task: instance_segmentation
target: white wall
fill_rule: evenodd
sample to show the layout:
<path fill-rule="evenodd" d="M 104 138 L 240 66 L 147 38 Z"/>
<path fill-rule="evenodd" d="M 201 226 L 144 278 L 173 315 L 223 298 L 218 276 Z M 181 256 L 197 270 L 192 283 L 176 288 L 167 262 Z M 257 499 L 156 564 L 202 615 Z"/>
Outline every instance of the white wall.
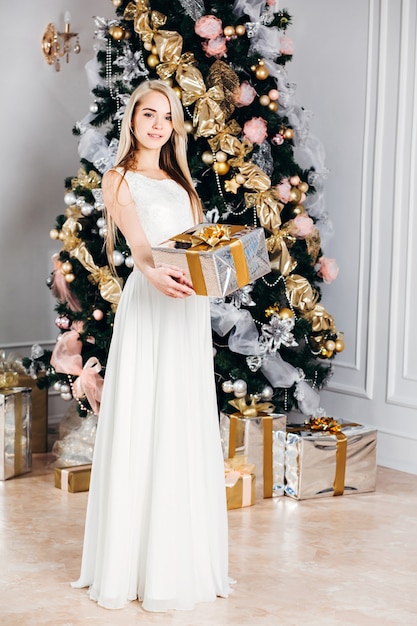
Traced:
<path fill-rule="evenodd" d="M 416 236 L 416 71 L 417 14 L 415 0 L 279 0 L 293 16 L 294 22 L 288 33 L 295 42 L 294 60 L 288 66 L 289 78 L 297 84 L 297 102 L 314 113 L 310 129 L 324 144 L 329 175 L 326 185 L 327 209 L 336 230 L 324 253 L 337 259 L 340 269 L 339 279 L 324 290 L 324 305 L 335 317 L 337 327 L 345 332 L 346 350 L 336 359 L 335 374 L 321 400 L 329 415 L 375 425 L 379 432 L 379 463 L 406 471 L 417 472 L 417 368 L 414 356 L 417 346 L 413 315 L 417 307 L 416 282 L 417 260 L 412 243 Z M 83 67 L 93 55 L 93 15 L 114 18 L 111 0 L 21 0 L 17 23 L 15 6 L 7 2 L 2 9 L 4 30 L 0 43 L 3 72 L 3 85 L 0 109 L 2 124 L 1 158 L 0 259 L 0 347 L 26 353 L 34 342 L 53 345 L 57 332 L 54 323 L 54 301 L 44 283 L 50 272 L 50 256 L 59 247 L 48 238 L 56 216 L 63 212 L 64 177 L 76 174 L 79 164 L 76 139 L 70 134 L 74 123 L 86 114 L 91 101 Z M 80 33 L 82 51 L 57 73 L 44 62 L 40 43 L 45 26 L 51 21 L 61 27 L 65 9 L 71 11 L 73 28 Z"/>
<path fill-rule="evenodd" d="M 329 256 L 336 257 L 340 267 L 339 279 L 324 290 L 324 305 L 334 315 L 338 329 L 345 331 L 346 349 L 336 360 L 335 373 L 326 392 L 322 393 L 322 402 L 329 415 L 374 425 L 378 428 L 378 452 L 380 464 L 417 473 L 417 369 L 415 356 L 417 344 L 413 313 L 416 309 L 417 297 L 415 292 L 417 260 L 413 243 L 416 237 L 416 150 L 417 146 L 416 111 L 417 66 L 416 59 L 417 19 L 415 0 L 314 0 L 288 0 L 285 4 L 294 19 L 291 35 L 295 42 L 294 61 L 288 66 L 291 79 L 297 83 L 297 101 L 315 113 L 310 130 L 324 142 L 330 171 L 326 185 L 328 211 L 335 227 L 335 236 L 324 252 Z"/>
<path fill-rule="evenodd" d="M 33 343 L 37 342 L 45 346 L 54 343 L 57 332 L 54 322 L 54 300 L 44 282 L 51 272 L 51 255 L 60 247 L 49 238 L 49 231 L 54 225 L 56 216 L 63 212 L 64 181 L 67 176 L 76 175 L 79 165 L 76 138 L 72 136 L 72 128 L 76 121 L 84 117 L 92 100 L 90 95 L 84 70 L 85 63 L 94 56 L 93 47 L 94 15 L 110 18 L 114 17 L 114 8 L 109 0 L 22 0 L 18 8 L 11 2 L 2 4 L 2 20 L 5 25 L 0 42 L 0 54 L 2 61 L 2 84 L 0 102 L 1 133 L 0 150 L 1 177 L 0 182 L 0 348 L 18 351 L 25 356 Z M 70 10 L 72 30 L 80 33 L 81 52 L 78 56 L 72 53 L 69 65 L 62 61 L 62 70 L 58 73 L 44 61 L 41 45 L 42 36 L 48 23 L 53 22 L 60 31 L 64 26 L 64 12 Z M 52 417 L 56 409 L 52 405 Z"/>

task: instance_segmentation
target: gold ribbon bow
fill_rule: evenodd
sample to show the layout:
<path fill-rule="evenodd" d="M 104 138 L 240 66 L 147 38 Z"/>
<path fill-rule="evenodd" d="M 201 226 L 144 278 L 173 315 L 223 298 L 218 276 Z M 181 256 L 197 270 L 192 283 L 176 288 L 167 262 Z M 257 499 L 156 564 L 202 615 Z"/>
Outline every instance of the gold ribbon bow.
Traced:
<path fill-rule="evenodd" d="M 262 403 L 259 402 L 254 398 L 252 396 L 250 404 L 248 404 L 246 398 L 238 398 L 228 401 L 229 404 L 238 410 L 239 414 L 239 417 L 243 417 L 248 418 L 256 417 L 261 414 L 268 414 L 272 413 L 275 408 L 273 404 L 268 402 Z"/>
<path fill-rule="evenodd" d="M 289 296 L 289 300 L 293 307 L 303 312 L 303 314 L 311 309 L 316 305 L 319 295 L 317 291 L 311 286 L 307 279 L 302 276 L 295 274 L 287 277 L 286 282 L 286 288 Z"/>
<path fill-rule="evenodd" d="M 208 140 L 211 149 L 215 152 L 219 150 L 222 150 L 228 154 L 236 156 L 240 155 L 242 143 L 234 136 L 240 134 L 241 128 L 235 119 L 233 119 L 225 125 L 216 135 Z"/>
<path fill-rule="evenodd" d="M 161 62 L 157 67 L 156 70 L 160 78 L 165 80 L 176 72 L 180 64 L 191 64 L 195 63 L 194 55 L 190 53 L 181 54 L 183 42 L 182 36 L 175 31 L 163 30 L 154 33 L 154 40 L 158 55 Z"/>
<path fill-rule="evenodd" d="M 330 331 L 336 333 L 336 328 L 335 323 L 333 318 L 322 305 L 316 304 L 313 309 L 304 313 L 303 317 L 311 322 L 313 332 L 318 333 L 324 331 Z"/>
<path fill-rule="evenodd" d="M 203 242 L 207 244 L 212 247 L 216 246 L 221 242 L 229 242 L 231 238 L 231 233 L 229 225 L 217 224 L 212 226 L 208 226 L 195 233 L 191 235 L 191 242 L 193 247 L 200 244 Z"/>
<path fill-rule="evenodd" d="M 87 173 L 83 168 L 78 169 L 77 177 L 71 178 L 71 186 L 73 190 L 79 187 L 92 190 L 92 189 L 99 188 L 101 184 L 101 179 L 99 175 L 93 169 Z"/>
<path fill-rule="evenodd" d="M 78 234 L 82 229 L 82 227 L 75 217 L 69 217 L 64 223 L 62 227 L 61 232 L 63 247 L 64 251 L 70 252 L 77 247 L 80 243 L 80 239 L 78 238 Z"/>
<path fill-rule="evenodd" d="M 267 174 L 258 166 L 251 162 L 234 163 L 234 158 L 228 161 L 230 164 L 238 167 L 240 172 L 246 179 L 243 187 L 260 192 L 265 192 L 271 188 L 271 180 Z M 239 160 L 239 156 L 237 160 Z"/>
<path fill-rule="evenodd" d="M 77 246 L 70 251 L 70 255 L 78 260 L 91 274 L 90 280 L 98 285 L 100 293 L 103 299 L 114 304 L 118 303 L 122 291 L 120 279 L 112 275 L 108 266 L 98 267 L 94 262 L 93 258 L 83 242 L 79 242 Z"/>
<path fill-rule="evenodd" d="M 261 226 L 275 234 L 278 233 L 281 223 L 280 213 L 284 205 L 279 202 L 279 195 L 273 188 L 269 188 L 267 191 L 247 192 L 244 194 L 245 204 L 248 208 L 256 207 Z"/>
<path fill-rule="evenodd" d="M 270 261 L 271 269 L 276 272 L 280 272 L 282 276 L 287 276 L 297 267 L 297 261 L 292 258 L 287 246 L 287 239 L 292 243 L 294 239 L 287 231 L 287 225 L 285 225 L 283 229 L 279 230 L 266 240 L 267 249 L 270 255 Z"/>
<path fill-rule="evenodd" d="M 220 131 L 224 124 L 224 114 L 219 104 L 223 98 L 223 91 L 221 87 L 217 86 L 213 86 L 204 93 L 196 102 L 193 119 L 193 124 L 196 129 L 196 136 L 208 137 L 214 135 Z"/>
<path fill-rule="evenodd" d="M 123 19 L 134 21 L 134 30 L 140 35 L 142 42 L 151 43 L 156 29 L 162 26 L 166 23 L 166 16 L 158 11 L 149 11 L 149 0 L 135 0 L 135 2 L 129 2 L 124 12 Z"/>

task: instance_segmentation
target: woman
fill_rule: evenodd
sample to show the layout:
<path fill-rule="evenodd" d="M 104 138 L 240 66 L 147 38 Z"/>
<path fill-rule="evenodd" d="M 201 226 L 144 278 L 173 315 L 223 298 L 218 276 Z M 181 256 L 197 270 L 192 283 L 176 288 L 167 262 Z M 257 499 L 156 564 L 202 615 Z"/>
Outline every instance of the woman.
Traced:
<path fill-rule="evenodd" d="M 146 610 L 192 609 L 196 602 L 213 600 L 230 592 L 227 576 L 227 519 L 223 466 L 217 418 L 208 298 L 195 296 L 190 280 L 183 271 L 171 266 L 155 267 L 150 247 L 201 222 L 201 205 L 193 186 L 186 158 L 186 138 L 182 107 L 175 92 L 161 81 L 149 81 L 141 84 L 133 93 L 124 114 L 116 166 L 102 177 L 103 197 L 108 213 L 109 234 L 114 233 L 114 224 L 122 231 L 129 243 L 135 266 L 125 285 L 117 312 L 107 366 L 94 454 L 80 579 L 72 586 L 89 588 L 90 597 L 106 608 L 120 608 L 128 601 L 138 598 Z M 111 234 L 108 249 L 111 256 L 114 238 Z"/>

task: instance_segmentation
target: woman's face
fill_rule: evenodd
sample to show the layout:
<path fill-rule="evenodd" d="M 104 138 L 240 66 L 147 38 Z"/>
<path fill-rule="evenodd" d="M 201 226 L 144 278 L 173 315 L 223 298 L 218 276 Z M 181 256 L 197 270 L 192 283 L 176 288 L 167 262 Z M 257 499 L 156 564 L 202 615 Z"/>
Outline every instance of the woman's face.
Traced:
<path fill-rule="evenodd" d="M 163 93 L 153 90 L 144 96 L 138 105 L 132 118 L 132 128 L 141 148 L 152 150 L 160 150 L 163 145 L 169 140 L 173 129 L 170 103 L 167 97 Z"/>

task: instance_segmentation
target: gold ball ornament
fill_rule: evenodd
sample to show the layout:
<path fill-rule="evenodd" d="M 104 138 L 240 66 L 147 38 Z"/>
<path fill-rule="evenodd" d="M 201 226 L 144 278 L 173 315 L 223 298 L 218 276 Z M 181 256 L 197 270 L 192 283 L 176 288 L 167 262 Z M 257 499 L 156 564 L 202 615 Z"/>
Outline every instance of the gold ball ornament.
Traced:
<path fill-rule="evenodd" d="M 167 77 L 169 78 L 163 79 L 161 80 L 166 84 L 171 87 L 173 86 L 173 81 L 171 77 Z"/>
<path fill-rule="evenodd" d="M 125 30 L 124 33 L 124 40 L 130 40 L 132 36 L 132 31 L 128 30 Z"/>
<path fill-rule="evenodd" d="M 271 101 L 268 95 L 264 94 L 265 95 L 261 95 L 259 99 L 259 103 L 263 106 L 268 106 L 271 102 Z"/>
<path fill-rule="evenodd" d="M 147 59 L 147 63 L 150 68 L 155 68 L 160 62 L 160 60 L 158 56 L 153 54 L 150 54 Z"/>
<path fill-rule="evenodd" d="M 212 153 L 213 152 L 205 151 L 204 151 L 201 156 L 203 163 L 207 165 L 212 165 L 214 161 L 214 157 Z"/>
<path fill-rule="evenodd" d="M 176 94 L 179 99 L 181 100 L 182 95 L 182 91 L 180 87 L 179 86 L 175 86 L 174 85 L 173 90 Z M 158 62 L 159 64 L 159 60 L 158 58 Z"/>
<path fill-rule="evenodd" d="M 332 356 L 332 352 L 328 351 L 326 348 L 322 348 L 320 352 L 320 356 L 323 358 L 330 358 Z"/>
<path fill-rule="evenodd" d="M 228 172 L 230 168 L 229 164 L 226 162 L 217 162 L 213 163 L 212 168 L 216 173 L 222 176 L 226 175 Z"/>
<path fill-rule="evenodd" d="M 271 101 L 268 106 L 269 110 L 273 111 L 271 112 L 276 112 L 278 109 L 278 103 L 275 101 Z"/>
<path fill-rule="evenodd" d="M 254 65 L 253 64 L 250 68 L 252 72 L 255 72 L 257 68 L 258 67 Z"/>
<path fill-rule="evenodd" d="M 72 283 L 75 279 L 75 275 L 71 273 L 67 273 L 69 274 L 65 274 L 65 281 L 68 283 Z"/>
<path fill-rule="evenodd" d="M 240 173 L 235 176 L 235 178 L 236 182 L 240 185 L 243 185 L 246 181 L 246 177 Z"/>
<path fill-rule="evenodd" d="M 66 261 L 62 263 L 61 268 L 61 272 L 64 274 L 68 274 L 72 273 L 73 269 L 71 262 L 67 261 Z"/>
<path fill-rule="evenodd" d="M 279 308 L 278 315 L 282 320 L 288 319 L 293 317 L 293 313 L 291 310 L 291 309 L 285 307 L 280 309 Z"/>
<path fill-rule="evenodd" d="M 216 153 L 216 161 L 219 163 L 225 163 L 227 160 L 227 154 L 224 152 L 220 150 Z"/>
<path fill-rule="evenodd" d="M 115 8 L 117 8 L 121 6 L 123 2 L 123 0 L 112 0 L 112 3 Z"/>
<path fill-rule="evenodd" d="M 333 352 L 335 349 L 335 341 L 331 340 L 327 340 L 324 345 L 325 349 L 329 351 L 329 352 Z"/>
<path fill-rule="evenodd" d="M 55 240 L 59 239 L 59 231 L 56 229 L 51 229 L 49 235 L 50 233 L 50 238 L 53 240 Z"/>
<path fill-rule="evenodd" d="M 121 41 L 124 37 L 125 32 L 123 28 L 120 26 L 116 25 L 109 27 L 109 33 L 112 37 L 113 39 L 117 41 Z"/>
<path fill-rule="evenodd" d="M 157 45 L 152 45 L 151 48 L 151 54 L 156 55 L 158 55 L 158 50 L 156 46 Z"/>
<path fill-rule="evenodd" d="M 255 71 L 255 75 L 258 80 L 265 80 L 268 78 L 269 74 L 268 70 L 263 64 L 259 64 Z"/>
<path fill-rule="evenodd" d="M 299 202 L 301 198 L 301 194 L 300 190 L 296 187 L 293 187 L 289 192 L 289 198 L 290 202 L 294 202 L 297 203 Z"/>
<path fill-rule="evenodd" d="M 306 193 L 308 191 L 309 187 L 308 183 L 303 181 L 302 181 L 298 184 L 298 188 L 302 193 Z"/>
<path fill-rule="evenodd" d="M 190 120 L 186 120 L 184 123 L 184 126 L 187 133 L 189 134 L 193 133 L 193 128 L 194 130 L 193 124 Z"/>
<path fill-rule="evenodd" d="M 292 186 L 298 186 L 300 183 L 300 179 L 298 175 L 295 175 L 290 177 L 289 181 Z"/>
<path fill-rule="evenodd" d="M 143 45 L 144 49 L 148 51 L 151 51 L 152 47 L 152 46 L 151 42 L 144 42 Z"/>
<path fill-rule="evenodd" d="M 246 31 L 246 29 L 244 25 L 242 24 L 240 24 L 235 27 L 235 29 L 236 35 L 241 36 L 245 35 Z"/>
<path fill-rule="evenodd" d="M 301 204 L 297 204 L 297 205 L 293 207 L 292 212 L 294 216 L 295 217 L 300 214 L 305 213 L 305 207 Z"/>
<path fill-rule="evenodd" d="M 59 233 L 59 238 L 60 240 L 64 240 L 65 239 L 65 235 L 61 230 Z"/>
<path fill-rule="evenodd" d="M 337 352 L 341 352 L 344 350 L 345 346 L 344 340 L 340 338 L 337 338 L 335 342 L 335 351 Z"/>
<path fill-rule="evenodd" d="M 233 37 L 236 33 L 235 28 L 231 25 L 224 27 L 223 31 L 226 38 L 227 37 Z"/>
<path fill-rule="evenodd" d="M 282 133 L 285 139 L 289 140 L 293 139 L 294 135 L 294 130 L 291 128 L 286 128 Z"/>

